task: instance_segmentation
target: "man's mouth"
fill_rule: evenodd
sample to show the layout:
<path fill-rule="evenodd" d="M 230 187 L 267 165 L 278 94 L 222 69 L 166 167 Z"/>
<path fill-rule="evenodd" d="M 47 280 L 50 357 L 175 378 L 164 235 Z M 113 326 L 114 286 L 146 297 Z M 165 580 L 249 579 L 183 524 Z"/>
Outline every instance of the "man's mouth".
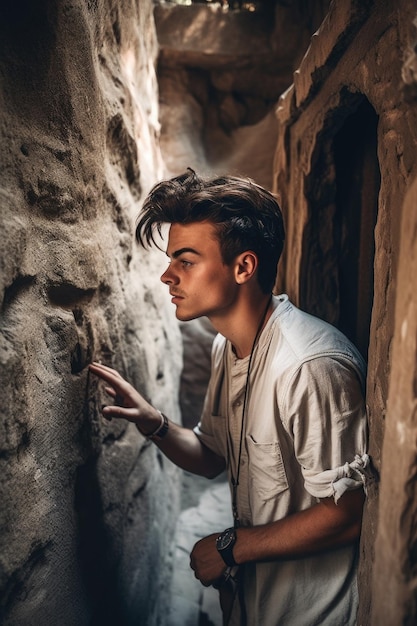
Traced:
<path fill-rule="evenodd" d="M 171 302 L 175 303 L 176 302 L 183 299 L 184 296 L 172 292 L 170 293 L 171 297 Z"/>

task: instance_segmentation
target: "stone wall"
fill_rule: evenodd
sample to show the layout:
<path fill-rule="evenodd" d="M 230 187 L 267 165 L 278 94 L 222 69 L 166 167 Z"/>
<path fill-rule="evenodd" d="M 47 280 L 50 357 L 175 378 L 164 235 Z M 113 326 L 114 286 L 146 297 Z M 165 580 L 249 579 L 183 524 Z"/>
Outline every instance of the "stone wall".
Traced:
<path fill-rule="evenodd" d="M 126 422 L 103 423 L 99 405 L 107 401 L 87 372 L 87 364 L 94 359 L 116 367 L 154 403 L 174 419 L 179 419 L 178 390 L 181 361 L 180 336 L 167 295 L 158 278 L 164 262 L 160 254 L 140 250 L 134 242 L 134 224 L 145 192 L 164 174 L 158 144 L 159 127 L 155 63 L 157 48 L 151 0 L 74 0 L 27 0 L 22 3 L 4 2 L 0 10 L 1 126 L 2 317 L 1 322 L 2 410 L 0 442 L 1 536 L 0 543 L 0 622 L 5 625 L 53 624 L 81 626 L 87 624 L 137 624 L 142 615 L 148 624 L 157 624 L 166 610 L 169 548 L 177 509 L 177 472 Z"/>
<path fill-rule="evenodd" d="M 277 110 L 279 138 L 275 161 L 275 189 L 281 196 L 286 215 L 287 233 L 286 250 L 279 276 L 279 289 L 286 290 L 302 307 L 340 326 L 356 342 L 368 360 L 367 399 L 370 423 L 370 449 L 376 479 L 369 489 L 361 546 L 360 605 L 359 624 L 391 625 L 416 623 L 417 615 L 415 588 L 416 503 L 415 496 L 416 449 L 415 445 L 416 363 L 415 323 L 416 309 L 413 268 L 415 264 L 417 221 L 415 187 L 417 171 L 417 102 L 415 98 L 415 4 L 411 0 L 371 2 L 349 0 L 333 3 L 294 77 L 294 86 L 281 98 Z"/>

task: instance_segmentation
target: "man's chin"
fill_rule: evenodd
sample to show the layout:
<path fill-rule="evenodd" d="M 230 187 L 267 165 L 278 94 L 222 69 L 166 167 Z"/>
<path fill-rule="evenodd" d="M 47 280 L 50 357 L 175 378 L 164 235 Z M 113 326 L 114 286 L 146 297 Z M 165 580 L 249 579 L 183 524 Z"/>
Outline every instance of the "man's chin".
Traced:
<path fill-rule="evenodd" d="M 176 314 L 176 318 L 180 321 L 185 322 L 190 321 L 197 318 L 202 316 L 195 314 L 189 314 L 179 311 L 177 307 Z"/>

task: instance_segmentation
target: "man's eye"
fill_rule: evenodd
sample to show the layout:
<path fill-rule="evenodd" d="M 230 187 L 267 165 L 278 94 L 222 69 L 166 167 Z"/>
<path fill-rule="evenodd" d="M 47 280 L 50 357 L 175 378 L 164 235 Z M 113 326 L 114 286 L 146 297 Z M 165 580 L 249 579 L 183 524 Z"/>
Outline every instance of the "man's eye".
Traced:
<path fill-rule="evenodd" d="M 188 267 L 192 265 L 192 262 L 188 261 L 184 259 L 183 260 L 182 258 L 181 263 L 183 266 L 184 267 Z"/>

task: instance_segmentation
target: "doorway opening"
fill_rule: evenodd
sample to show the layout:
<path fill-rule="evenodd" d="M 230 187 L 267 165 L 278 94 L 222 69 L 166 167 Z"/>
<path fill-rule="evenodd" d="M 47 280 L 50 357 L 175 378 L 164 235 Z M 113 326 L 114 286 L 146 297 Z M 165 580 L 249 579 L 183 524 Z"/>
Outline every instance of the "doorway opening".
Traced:
<path fill-rule="evenodd" d="M 304 233 L 303 248 L 305 252 L 301 266 L 300 283 L 300 303 L 303 308 L 334 324 L 352 340 L 366 360 L 367 356 L 374 290 L 374 265 L 375 245 L 374 232 L 377 218 L 380 183 L 380 172 L 377 154 L 377 138 L 378 116 L 366 97 L 345 93 L 342 97 L 342 106 L 330 113 L 317 142 L 310 174 L 306 180 L 305 189 L 310 208 L 310 214 Z"/>

